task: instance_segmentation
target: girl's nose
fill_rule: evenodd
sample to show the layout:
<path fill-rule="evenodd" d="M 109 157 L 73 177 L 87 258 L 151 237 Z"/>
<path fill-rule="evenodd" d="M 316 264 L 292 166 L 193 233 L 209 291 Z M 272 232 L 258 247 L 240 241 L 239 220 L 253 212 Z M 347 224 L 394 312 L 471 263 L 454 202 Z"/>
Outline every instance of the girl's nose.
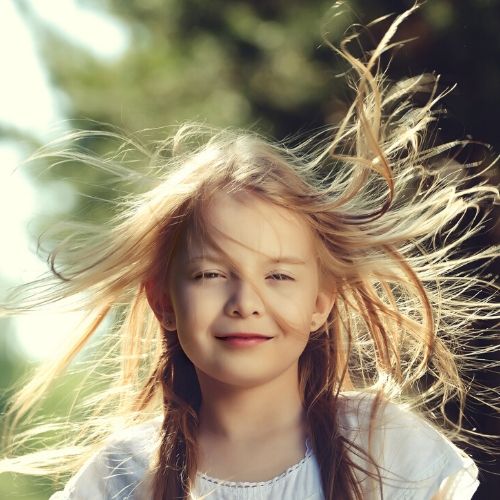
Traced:
<path fill-rule="evenodd" d="M 264 309 L 264 304 L 255 286 L 250 283 L 247 280 L 240 279 L 234 280 L 234 284 L 231 289 L 231 294 L 225 306 L 225 313 L 230 316 L 237 317 L 262 316 Z"/>

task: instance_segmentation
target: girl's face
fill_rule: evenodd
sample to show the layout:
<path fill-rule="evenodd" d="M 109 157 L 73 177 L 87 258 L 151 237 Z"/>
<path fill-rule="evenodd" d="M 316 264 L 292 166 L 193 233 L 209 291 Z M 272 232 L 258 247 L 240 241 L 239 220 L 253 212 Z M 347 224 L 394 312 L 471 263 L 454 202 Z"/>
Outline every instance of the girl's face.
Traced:
<path fill-rule="evenodd" d="M 319 291 L 319 279 L 312 232 L 303 219 L 289 211 L 266 202 L 248 192 L 236 195 L 219 194 L 208 207 L 205 218 L 210 228 L 211 236 L 230 258 L 195 236 L 189 248 L 181 248 L 174 259 L 169 301 L 180 343 L 185 353 L 195 366 L 200 382 L 205 377 L 236 386 L 247 387 L 264 383 L 281 375 L 288 370 L 298 371 L 298 359 L 307 344 L 310 332 L 318 328 L 325 320 L 332 306 L 332 295 Z M 272 338 L 264 342 L 240 348 L 217 338 L 232 333 L 256 333 Z"/>

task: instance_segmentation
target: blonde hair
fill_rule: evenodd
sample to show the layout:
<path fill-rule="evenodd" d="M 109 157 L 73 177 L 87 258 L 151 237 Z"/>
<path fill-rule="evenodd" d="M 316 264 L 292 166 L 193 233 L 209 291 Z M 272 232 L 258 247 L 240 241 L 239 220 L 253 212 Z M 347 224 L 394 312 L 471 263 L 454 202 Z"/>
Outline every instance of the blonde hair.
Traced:
<path fill-rule="evenodd" d="M 299 360 L 299 377 L 313 449 L 319 460 L 325 498 L 362 498 L 354 472 L 357 467 L 347 451 L 363 454 L 338 432 L 337 398 L 346 387 L 376 394 L 375 403 L 383 398 L 406 403 L 457 439 L 464 434 L 460 419 L 452 423 L 444 410 L 448 401 L 458 400 L 462 411 L 469 382 L 460 371 L 479 364 L 481 352 L 466 353 L 478 320 L 499 319 L 492 297 L 497 288 L 481 271 L 498 253 L 496 246 L 462 255 L 460 248 L 485 225 L 490 203 L 499 197 L 497 189 L 477 179 L 494 164 L 462 166 L 442 154 L 465 146 L 468 141 L 426 146 L 428 128 L 438 115 L 436 104 L 447 92 L 437 93 L 438 77 L 423 74 L 391 85 L 378 68 L 379 57 L 388 49 L 398 26 L 416 7 L 397 17 L 377 47 L 367 58 L 357 58 L 348 50 L 355 34 L 344 41 L 338 51 L 352 67 L 351 83 L 356 95 L 342 122 L 314 134 L 297 145 L 273 144 L 255 133 L 214 129 L 194 124 L 181 126 L 174 135 L 151 151 L 137 140 L 124 138 L 112 132 L 102 133 L 125 141 L 114 157 L 101 158 L 76 150 L 62 150 L 60 142 L 39 150 L 35 158 L 70 158 L 110 171 L 127 186 L 132 180 L 141 193 L 122 198 L 117 215 L 101 227 L 62 226 L 60 244 L 48 255 L 52 275 L 23 287 L 16 299 L 18 306 L 4 307 L 5 312 L 26 312 L 51 303 L 72 302 L 72 307 L 88 312 L 88 320 L 62 357 L 49 366 L 42 366 L 28 385 L 13 398 L 9 413 L 12 426 L 31 416 L 34 406 L 56 376 L 64 371 L 88 343 L 106 317 L 115 319 L 100 357 L 113 379 L 108 388 L 91 397 L 82 432 L 71 431 L 66 446 L 0 461 L 0 471 L 43 474 L 74 470 L 116 427 L 144 421 L 163 410 L 162 438 L 154 484 L 154 498 L 186 497 L 197 469 L 196 427 L 201 395 L 192 363 L 183 352 L 176 336 L 167 334 L 147 303 L 146 282 L 160 288 L 165 285 L 177 245 L 193 225 L 204 230 L 202 209 L 218 190 L 233 193 L 250 190 L 266 200 L 303 216 L 315 234 L 323 275 L 336 286 L 337 297 L 328 321 L 314 333 Z M 146 156 L 145 173 L 127 165 L 125 154 L 129 149 Z M 19 436 L 18 443 L 65 424 L 38 426 Z M 430 97 L 422 107 L 412 105 L 413 95 L 427 91 Z M 77 131 L 68 138 L 75 143 L 88 134 Z"/>

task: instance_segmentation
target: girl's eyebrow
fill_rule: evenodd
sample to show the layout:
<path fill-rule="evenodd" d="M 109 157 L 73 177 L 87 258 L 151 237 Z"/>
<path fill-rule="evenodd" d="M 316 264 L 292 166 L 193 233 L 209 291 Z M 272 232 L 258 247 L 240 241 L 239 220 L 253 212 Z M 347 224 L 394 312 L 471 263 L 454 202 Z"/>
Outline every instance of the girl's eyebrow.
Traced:
<path fill-rule="evenodd" d="M 306 261 L 298 257 L 292 256 L 283 256 L 271 258 L 267 260 L 268 263 L 281 264 L 302 265 L 306 265 Z M 216 254 L 207 254 L 201 255 L 196 255 L 190 258 L 188 262 L 192 263 L 205 260 L 210 260 L 220 262 L 225 260 L 222 255 Z"/>

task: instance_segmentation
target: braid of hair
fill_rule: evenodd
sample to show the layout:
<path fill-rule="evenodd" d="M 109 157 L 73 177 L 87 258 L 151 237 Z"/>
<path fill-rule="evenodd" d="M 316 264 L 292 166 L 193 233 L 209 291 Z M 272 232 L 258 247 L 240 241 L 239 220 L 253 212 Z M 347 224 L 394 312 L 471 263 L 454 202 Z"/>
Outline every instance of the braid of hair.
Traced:
<path fill-rule="evenodd" d="M 177 336 L 171 333 L 164 333 L 165 349 L 160 361 L 159 370 L 162 374 L 162 381 L 164 416 L 161 435 L 161 442 L 158 452 L 152 499 L 157 500 L 171 499 L 188 500 L 191 487 L 191 480 L 195 476 L 197 468 L 197 449 L 196 438 L 198 426 L 198 413 L 201 401 L 201 394 L 194 367 L 181 348 Z"/>

